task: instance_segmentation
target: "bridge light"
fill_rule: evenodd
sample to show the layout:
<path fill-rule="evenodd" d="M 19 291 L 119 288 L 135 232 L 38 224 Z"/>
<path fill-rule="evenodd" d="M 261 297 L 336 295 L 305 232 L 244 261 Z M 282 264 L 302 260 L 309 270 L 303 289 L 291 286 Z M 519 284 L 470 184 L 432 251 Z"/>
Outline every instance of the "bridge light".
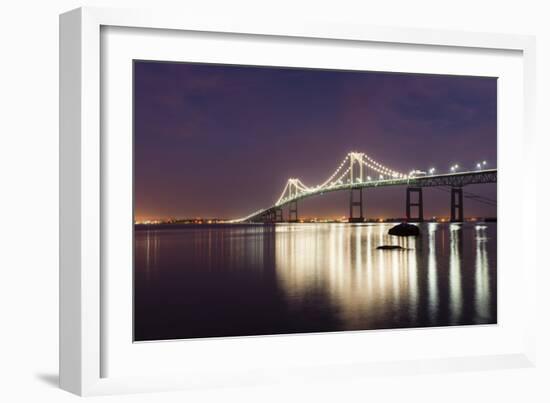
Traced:
<path fill-rule="evenodd" d="M 479 170 L 481 167 L 481 163 L 477 163 L 477 165 L 476 165 Z"/>
<path fill-rule="evenodd" d="M 487 163 L 485 160 L 481 163 L 484 165 L 488 164 Z"/>
<path fill-rule="evenodd" d="M 380 178 L 381 180 L 385 178 L 384 177 L 383 175 L 380 175 Z"/>

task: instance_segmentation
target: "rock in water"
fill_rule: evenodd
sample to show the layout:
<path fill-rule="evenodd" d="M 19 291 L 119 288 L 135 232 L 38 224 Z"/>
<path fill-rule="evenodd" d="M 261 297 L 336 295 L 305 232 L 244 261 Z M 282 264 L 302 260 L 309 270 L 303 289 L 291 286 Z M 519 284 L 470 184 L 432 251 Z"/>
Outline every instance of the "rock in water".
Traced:
<path fill-rule="evenodd" d="M 377 249 L 382 250 L 404 250 L 404 248 L 398 245 L 380 245 L 382 246 L 378 246 Z"/>
<path fill-rule="evenodd" d="M 419 228 L 416 226 L 411 224 L 405 223 L 401 223 L 391 228 L 388 232 L 389 235 L 402 236 L 418 236 L 419 234 Z"/>

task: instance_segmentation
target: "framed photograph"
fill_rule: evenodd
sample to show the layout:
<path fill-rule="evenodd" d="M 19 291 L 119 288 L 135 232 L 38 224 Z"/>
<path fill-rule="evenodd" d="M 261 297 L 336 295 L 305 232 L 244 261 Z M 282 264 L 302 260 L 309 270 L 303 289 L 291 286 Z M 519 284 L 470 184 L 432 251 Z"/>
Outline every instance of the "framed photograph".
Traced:
<path fill-rule="evenodd" d="M 534 185 L 516 168 L 528 164 L 533 148 L 534 39 L 528 36 L 352 26 L 316 22 L 220 21 L 145 11 L 84 8 L 60 16 L 60 382 L 63 389 L 82 395 L 118 393 L 343 377 L 533 366 L 534 358 L 535 253 L 528 253 L 529 217 L 534 213 Z"/>

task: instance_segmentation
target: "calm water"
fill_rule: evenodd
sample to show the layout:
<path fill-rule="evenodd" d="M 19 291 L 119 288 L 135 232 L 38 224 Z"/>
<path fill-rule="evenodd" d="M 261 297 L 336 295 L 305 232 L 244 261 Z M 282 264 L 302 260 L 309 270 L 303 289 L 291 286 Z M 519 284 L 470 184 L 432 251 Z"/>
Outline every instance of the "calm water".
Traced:
<path fill-rule="evenodd" d="M 135 231 L 135 341 L 148 340 L 353 330 L 497 323 L 496 269 L 497 223 L 421 224 L 421 236 L 417 239 L 388 236 L 387 231 L 393 224 L 296 224 L 225 226 L 180 226 L 161 229 L 140 229 Z M 382 244 L 399 244 L 407 250 L 376 250 Z"/>

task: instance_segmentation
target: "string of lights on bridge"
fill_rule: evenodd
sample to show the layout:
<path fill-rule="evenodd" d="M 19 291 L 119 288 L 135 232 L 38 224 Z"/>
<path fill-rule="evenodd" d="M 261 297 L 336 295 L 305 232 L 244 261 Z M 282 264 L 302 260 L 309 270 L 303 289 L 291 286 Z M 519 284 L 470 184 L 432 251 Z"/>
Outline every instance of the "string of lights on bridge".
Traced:
<path fill-rule="evenodd" d="M 325 181 L 318 185 L 314 186 L 307 186 L 299 178 L 292 178 L 288 179 L 287 183 L 275 205 L 279 205 L 302 194 L 315 191 L 316 192 L 347 184 L 396 179 L 409 179 L 416 178 L 420 176 L 435 175 L 436 169 L 432 167 L 426 172 L 418 170 L 412 170 L 407 174 L 391 169 L 378 162 L 366 154 L 355 152 L 349 152 L 332 174 Z M 487 161 L 481 161 L 474 166 L 479 170 L 483 169 L 487 166 Z M 457 163 L 450 167 L 449 173 L 457 173 L 460 167 Z M 357 169 L 355 163 L 359 167 L 359 171 L 357 175 L 354 174 Z M 346 169 L 342 172 L 347 163 L 348 164 Z M 366 167 L 366 175 L 364 170 Z"/>

